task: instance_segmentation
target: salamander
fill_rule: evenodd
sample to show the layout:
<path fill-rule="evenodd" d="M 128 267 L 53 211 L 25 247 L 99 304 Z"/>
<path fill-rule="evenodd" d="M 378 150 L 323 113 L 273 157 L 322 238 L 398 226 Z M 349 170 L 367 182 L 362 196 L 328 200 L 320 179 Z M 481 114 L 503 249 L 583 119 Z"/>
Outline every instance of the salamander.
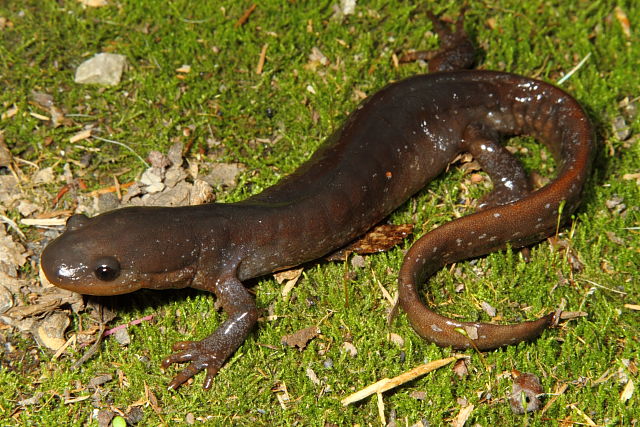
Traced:
<path fill-rule="evenodd" d="M 417 333 L 436 345 L 487 350 L 535 338 L 555 321 L 553 314 L 519 324 L 501 325 L 454 321 L 427 308 L 419 296 L 419 287 L 445 265 L 510 247 L 524 247 L 551 235 L 577 209 L 590 169 L 594 144 L 591 122 L 577 101 L 564 91 L 545 82 L 505 72 L 457 69 L 473 63 L 473 49 L 459 21 L 455 32 L 436 19 L 435 24 L 445 49 L 433 57 L 430 73 L 394 82 L 367 98 L 303 165 L 273 186 L 240 202 L 178 207 L 126 207 L 89 218 L 83 215 L 70 216 L 64 233 L 49 244 L 41 254 L 41 267 L 48 280 L 59 287 L 89 295 L 117 295 L 143 288 L 159 289 L 191 287 L 215 293 L 228 317 L 212 334 L 201 340 L 174 343 L 174 353 L 163 360 L 163 368 L 175 363 L 190 363 L 169 382 L 169 388 L 176 388 L 200 371 L 207 370 L 203 386 L 208 389 L 222 365 L 243 342 L 257 322 L 258 310 L 243 281 L 316 259 L 359 237 L 436 177 L 462 152 L 470 152 L 492 179 L 493 191 L 481 200 L 475 212 L 442 225 L 419 238 L 406 253 L 399 274 L 399 302 Z M 524 167 L 499 141 L 513 135 L 532 135 L 549 149 L 558 164 L 557 176 L 541 188 L 533 190 Z"/>

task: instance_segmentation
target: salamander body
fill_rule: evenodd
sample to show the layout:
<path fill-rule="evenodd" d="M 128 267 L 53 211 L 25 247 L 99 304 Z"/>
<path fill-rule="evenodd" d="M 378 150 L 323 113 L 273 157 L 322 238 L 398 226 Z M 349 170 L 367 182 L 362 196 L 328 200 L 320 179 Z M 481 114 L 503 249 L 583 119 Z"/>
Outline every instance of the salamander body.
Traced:
<path fill-rule="evenodd" d="M 201 370 L 207 371 L 204 387 L 208 388 L 224 361 L 240 346 L 257 322 L 258 309 L 242 281 L 318 258 L 349 243 L 376 224 L 442 172 L 460 152 L 470 152 L 489 175 L 495 187 L 474 213 L 450 222 L 425 234 L 409 249 L 399 274 L 399 301 L 417 333 L 440 346 L 471 347 L 485 350 L 534 338 L 553 322 L 553 315 L 514 325 L 495 325 L 457 322 L 430 311 L 419 298 L 418 287 L 444 265 L 502 249 L 529 245 L 554 233 L 559 222 L 566 220 L 577 208 L 589 172 L 594 142 L 590 122 L 578 103 L 562 90 L 544 82 L 517 75 L 493 71 L 440 71 L 413 77 L 389 85 L 368 98 L 297 171 L 261 193 L 237 203 L 167 208 L 135 207 L 115 210 L 90 218 L 77 214 L 69 219 L 66 231 L 43 250 L 40 263 L 46 276 L 54 285 L 85 294 L 110 295 L 126 293 L 141 288 L 157 289 L 190 287 L 215 292 L 229 318 L 214 332 L 202 340 L 176 343 L 172 354 L 162 364 L 190 362 L 169 384 L 174 389 Z M 522 165 L 498 142 L 505 136 L 530 134 L 546 145 L 558 163 L 558 175 L 543 188 L 533 191 Z M 467 55 L 466 36 L 459 30 L 453 34 L 439 28 L 448 51 L 456 51 L 454 59 Z M 457 68 L 437 59 L 444 69 Z"/>

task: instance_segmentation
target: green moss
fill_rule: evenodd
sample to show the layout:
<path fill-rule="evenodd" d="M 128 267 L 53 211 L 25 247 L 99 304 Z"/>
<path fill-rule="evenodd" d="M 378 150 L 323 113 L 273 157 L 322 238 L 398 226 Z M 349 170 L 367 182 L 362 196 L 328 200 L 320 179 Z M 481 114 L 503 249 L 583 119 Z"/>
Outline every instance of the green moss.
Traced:
<path fill-rule="evenodd" d="M 117 146 L 94 140 L 72 145 L 67 141 L 87 123 L 98 123 L 101 136 L 126 143 L 142 157 L 154 149 L 164 150 L 174 141 L 186 141 L 181 129 L 191 126 L 195 153 L 213 136 L 224 147 L 218 160 L 240 162 L 249 166 L 238 187 L 218 200 L 236 201 L 267 187 L 301 163 L 359 102 L 356 90 L 370 94 L 393 80 L 425 71 L 419 63 L 393 68 L 391 55 L 411 48 L 430 49 L 438 45 L 424 7 L 380 0 L 358 2 L 357 13 L 342 21 L 331 19 L 333 3 L 261 2 L 243 27 L 233 25 L 250 4 L 227 1 L 113 2 L 106 8 L 83 8 L 79 2 L 27 1 L 0 4 L 0 15 L 12 23 L 0 31 L 0 110 L 17 105 L 19 114 L 0 123 L 13 155 L 60 170 L 66 161 L 79 160 L 88 148 L 99 150 L 86 178 L 91 189 L 110 183 L 114 174 L 130 180 L 143 169 L 137 157 Z M 590 52 L 590 60 L 562 86 L 583 103 L 597 127 L 601 146 L 593 179 L 573 225 L 563 233 L 585 268 L 573 273 L 565 257 L 551 251 L 546 241 L 535 246 L 528 264 L 518 252 L 497 253 L 473 262 L 459 263 L 454 274 L 442 270 L 428 283 L 429 296 L 441 312 L 470 319 L 487 319 L 478 302 L 489 301 L 506 319 L 531 318 L 560 306 L 589 314 L 543 334 L 538 341 L 483 354 L 488 370 L 472 351 L 470 376 L 460 380 L 446 367 L 384 395 L 386 415 L 394 410 L 400 424 L 426 419 L 434 425 L 446 423 L 459 412 L 458 397 L 476 405 L 468 423 L 484 425 L 524 424 L 525 418 L 513 415 L 505 401 L 511 385 L 502 374 L 513 369 L 538 374 L 547 393 L 569 384 L 546 413 L 526 416 L 529 425 L 545 425 L 551 420 L 585 421 L 578 409 L 601 425 L 638 423 L 638 392 L 626 403 L 618 398 L 624 386 L 617 371 L 638 383 L 638 376 L 624 366 L 625 358 L 638 363 L 638 315 L 623 304 L 638 304 L 638 228 L 640 197 L 637 182 L 623 175 L 638 172 L 640 144 L 617 141 L 610 132 L 620 98 L 638 96 L 637 62 L 640 52 L 637 30 L 640 8 L 633 2 L 618 3 L 632 22 L 632 39 L 625 38 L 610 2 L 509 1 L 469 3 L 464 24 L 481 48 L 480 68 L 511 71 L 555 82 Z M 346 301 L 343 264 L 308 265 L 289 302 L 282 299 L 279 285 L 269 276 L 254 282 L 258 304 L 279 317 L 262 323 L 216 378 L 212 391 L 201 391 L 202 375 L 176 392 L 166 392 L 166 384 L 177 368 L 162 372 L 157 368 L 174 341 L 206 337 L 223 319 L 210 295 L 196 292 L 143 292 L 117 301 L 121 322 L 155 313 L 155 321 L 130 328 L 132 343 L 125 349 L 108 337 L 97 355 L 75 372 L 69 365 L 86 350 L 71 350 L 59 360 L 49 363 L 51 354 L 38 352 L 43 361 L 32 370 L 0 369 L 0 420 L 41 426 L 62 420 L 70 424 L 87 424 L 93 413 L 92 399 L 65 404 L 63 395 L 102 372 L 113 375 L 107 400 L 122 411 L 145 395 L 145 385 L 158 397 L 161 415 L 145 406 L 143 425 L 182 422 L 189 412 L 213 424 L 318 425 L 377 424 L 376 398 L 343 408 L 339 399 L 381 378 L 395 376 L 421 363 L 448 356 L 451 352 L 423 342 L 414 334 L 403 314 L 389 327 L 385 324 L 388 305 L 377 283 L 393 293 L 403 249 L 395 250 L 366 258 L 366 265 L 347 284 L 349 305 Z M 459 207 L 461 172 L 455 170 L 433 183 L 391 216 L 392 222 L 415 222 L 417 235 L 453 218 Z M 101 50 L 126 54 L 130 65 L 121 83 L 113 89 L 74 85 L 73 74 L 80 62 Z M 74 125 L 52 128 L 28 113 L 42 111 L 28 102 L 31 91 L 49 92 L 64 111 L 74 115 Z M 322 333 L 303 352 L 281 346 L 281 336 L 319 323 Z M 528 167 L 548 172 L 553 166 L 533 143 L 521 142 L 535 156 L 525 158 Z M 305 67 L 312 48 L 317 46 L 332 63 L 315 71 Z M 454 2 L 442 1 L 432 9 L 455 19 L 459 11 Z M 604 202 L 620 196 L 627 208 L 621 215 L 610 211 Z M 291 399 L 284 410 L 277 400 L 276 385 L 285 385 Z M 38 404 L 21 408 L 15 402 L 41 391 L 44 395 Z M 262 46 L 268 43 L 266 64 L 260 76 L 254 72 Z M 340 350 L 346 339 L 359 350 L 353 359 Z M 390 331 L 406 340 L 402 348 L 386 340 Z M 283 137 L 274 145 L 254 141 L 279 134 Z M 311 383 L 305 369 L 313 369 L 322 385 Z M 191 72 L 178 79 L 176 69 L 190 64 Z M 426 391 L 426 400 L 412 398 L 412 391 Z M 613 233 L 625 243 L 614 243 L 606 233 Z M 637 118 L 631 125 L 636 137 L 640 127 Z M 61 207 L 71 206 L 72 200 L 63 198 Z M 474 198 L 484 189 L 472 188 Z"/>

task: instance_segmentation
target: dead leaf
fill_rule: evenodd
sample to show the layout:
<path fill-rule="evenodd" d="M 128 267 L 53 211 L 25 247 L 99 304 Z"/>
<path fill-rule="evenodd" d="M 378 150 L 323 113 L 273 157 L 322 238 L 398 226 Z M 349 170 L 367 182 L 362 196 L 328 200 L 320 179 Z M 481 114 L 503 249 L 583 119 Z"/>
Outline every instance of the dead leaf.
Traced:
<path fill-rule="evenodd" d="M 22 244 L 15 242 L 11 236 L 7 234 L 3 226 L 0 226 L 0 272 L 6 273 L 9 277 L 17 277 L 17 270 L 26 263 L 27 258 L 27 254 L 26 250 Z"/>
<path fill-rule="evenodd" d="M 49 184 L 53 182 L 55 178 L 55 174 L 52 167 L 47 167 L 37 171 L 33 176 L 32 180 L 34 184 Z"/>
<path fill-rule="evenodd" d="M 563 250 L 566 259 L 574 272 L 581 272 L 584 268 L 584 264 L 580 260 L 577 253 L 573 248 L 568 240 L 564 239 L 557 238 L 556 236 L 552 236 L 547 239 L 555 250 Z"/>
<path fill-rule="evenodd" d="M 15 116 L 19 110 L 17 106 L 14 104 L 13 106 L 8 109 L 0 115 L 0 119 L 3 120 L 11 118 Z"/>
<path fill-rule="evenodd" d="M 5 142 L 4 134 L 0 129 L 0 167 L 8 167 L 12 164 L 13 159 L 12 155 Z"/>
<path fill-rule="evenodd" d="M 589 316 L 587 312 L 579 311 L 574 312 L 566 311 L 561 311 L 559 318 L 561 320 L 570 320 L 576 318 Z"/>
<path fill-rule="evenodd" d="M 41 392 L 37 392 L 34 396 L 18 401 L 17 404 L 19 406 L 28 406 L 38 404 L 44 393 Z"/>
<path fill-rule="evenodd" d="M 516 376 L 512 386 L 512 391 L 509 397 L 509 402 L 513 413 L 521 415 L 527 412 L 532 412 L 541 409 L 541 395 L 543 394 L 543 390 L 539 378 L 533 374 L 516 372 Z"/>
<path fill-rule="evenodd" d="M 389 224 L 384 224 L 375 227 L 362 237 L 344 248 L 327 256 L 325 260 L 332 261 L 345 261 L 350 253 L 355 253 L 362 255 L 386 251 L 399 243 L 412 233 L 413 228 L 413 224 L 403 224 L 399 225 Z"/>
<path fill-rule="evenodd" d="M 304 268 L 299 268 L 297 269 L 289 269 L 277 272 L 273 274 L 273 275 L 276 280 L 278 284 L 281 284 L 285 281 L 294 280 L 299 278 Z"/>
<path fill-rule="evenodd" d="M 343 350 L 351 357 L 355 357 L 358 353 L 358 352 L 355 346 L 350 342 L 344 342 L 342 346 Z"/>
<path fill-rule="evenodd" d="M 113 380 L 113 376 L 110 374 L 103 374 L 96 376 L 89 380 L 88 384 L 87 382 L 87 387 L 90 389 L 95 389 L 104 384 Z"/>
<path fill-rule="evenodd" d="M 388 340 L 392 343 L 399 347 L 403 347 L 404 345 L 404 340 L 400 335 L 393 333 L 389 333 L 388 336 Z"/>
<path fill-rule="evenodd" d="M 467 376 L 469 374 L 468 369 L 468 359 L 460 359 L 455 362 L 455 363 L 453 367 L 453 371 L 459 378 L 463 378 Z"/>
<path fill-rule="evenodd" d="M 486 301 L 482 301 L 481 304 L 481 308 L 492 318 L 496 316 L 496 309 L 487 302 Z"/>
<path fill-rule="evenodd" d="M 609 231 L 606 231 L 605 233 L 608 239 L 613 243 L 619 245 L 625 245 L 625 240 L 619 237 L 614 233 Z"/>
<path fill-rule="evenodd" d="M 425 391 L 412 391 L 409 395 L 411 398 L 422 401 L 423 400 L 425 400 L 427 395 Z"/>
<path fill-rule="evenodd" d="M 463 327 L 466 334 L 469 339 L 473 340 L 477 340 L 478 338 L 478 328 L 475 326 L 464 325 Z"/>
<path fill-rule="evenodd" d="M 289 294 L 301 276 L 304 268 L 299 268 L 297 269 L 293 269 L 285 270 L 280 272 L 274 273 L 274 277 L 279 284 L 282 284 L 285 280 L 286 282 L 281 291 L 281 295 L 285 298 L 287 298 Z"/>
<path fill-rule="evenodd" d="M 311 381 L 313 384 L 317 385 L 321 385 L 321 383 L 314 371 L 309 367 L 307 367 L 305 371 L 307 376 Z"/>
<path fill-rule="evenodd" d="M 291 347 L 298 347 L 301 351 L 305 348 L 309 341 L 316 337 L 320 332 L 319 328 L 313 326 L 311 327 L 305 328 L 297 331 L 290 335 L 283 336 L 281 341 L 282 343 Z"/>
<path fill-rule="evenodd" d="M 459 413 L 456 416 L 452 422 L 452 426 L 455 427 L 463 427 L 471 414 L 474 408 L 474 404 L 468 404 L 460 409 Z"/>
<path fill-rule="evenodd" d="M 215 194 L 210 184 L 205 181 L 200 179 L 196 179 L 193 183 L 190 193 L 189 197 L 189 205 L 197 205 L 206 203 L 210 203 L 215 201 Z"/>
<path fill-rule="evenodd" d="M 14 306 L 13 293 L 3 285 L 0 285 L 0 314 L 4 313 L 12 307 Z M 2 283 L 1 279 L 0 283 Z"/>
<path fill-rule="evenodd" d="M 635 387 L 632 379 L 629 379 L 625 387 L 621 393 L 620 396 L 620 401 L 625 402 L 629 400 L 630 400 L 633 395 Z"/>
<path fill-rule="evenodd" d="M 66 339 L 64 337 L 64 333 L 70 323 L 69 315 L 61 311 L 56 312 L 52 312 L 43 319 L 35 324 L 32 330 L 32 334 L 40 345 L 49 349 L 55 352 L 66 343 Z"/>
<path fill-rule="evenodd" d="M 70 125 L 72 121 L 66 118 L 63 111 L 55 105 L 53 96 L 46 93 L 36 91 L 32 91 L 30 95 L 30 103 L 48 112 L 51 116 L 51 118 L 43 116 L 37 115 L 34 113 L 30 113 L 35 117 L 44 120 L 51 121 L 53 127 L 55 128 L 64 125 Z"/>

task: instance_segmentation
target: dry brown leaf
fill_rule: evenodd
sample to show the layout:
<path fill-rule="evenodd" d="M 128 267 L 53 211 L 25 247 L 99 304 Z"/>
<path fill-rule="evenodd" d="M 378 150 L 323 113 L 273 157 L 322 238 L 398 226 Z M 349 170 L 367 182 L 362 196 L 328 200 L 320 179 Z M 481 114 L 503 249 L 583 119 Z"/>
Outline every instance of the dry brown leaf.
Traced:
<path fill-rule="evenodd" d="M 632 379 L 629 379 L 625 387 L 621 393 L 620 396 L 620 400 L 623 402 L 630 400 L 633 395 L 635 387 Z"/>
<path fill-rule="evenodd" d="M 455 374 L 460 378 L 466 377 L 469 374 L 468 369 L 468 359 L 460 359 L 455 362 L 455 363 L 452 369 Z"/>
<path fill-rule="evenodd" d="M 305 328 L 297 331 L 292 334 L 283 336 L 281 341 L 282 343 L 291 347 L 296 347 L 302 350 L 307 346 L 308 342 L 317 336 L 320 332 L 319 328 L 313 326 L 311 327 Z"/>
<path fill-rule="evenodd" d="M 13 159 L 12 155 L 5 142 L 4 134 L 0 129 L 0 167 L 9 167 L 11 164 Z"/>
<path fill-rule="evenodd" d="M 462 407 L 452 422 L 452 426 L 455 427 L 463 427 L 471 414 L 474 408 L 474 404 L 469 404 L 466 406 Z"/>
<path fill-rule="evenodd" d="M 9 108 L 4 112 L 0 115 L 0 120 L 5 120 L 11 118 L 15 116 L 19 110 L 17 106 L 14 104 L 13 106 Z"/>
<path fill-rule="evenodd" d="M 358 352 L 355 346 L 350 342 L 344 342 L 342 346 L 343 350 L 351 357 L 355 357 L 356 356 Z"/>
<path fill-rule="evenodd" d="M 66 343 L 66 339 L 64 337 L 64 333 L 70 323 L 69 315 L 61 311 L 57 311 L 51 313 L 42 320 L 36 323 L 31 331 L 39 344 L 55 352 Z"/>
<path fill-rule="evenodd" d="M 512 411 L 516 414 L 523 414 L 526 412 L 533 412 L 541 409 L 541 400 L 540 398 L 543 393 L 543 390 L 539 378 L 535 375 L 527 373 L 517 373 L 512 386 L 512 391 L 509 397 L 509 401 Z"/>
<path fill-rule="evenodd" d="M 403 224 L 399 225 L 389 224 L 383 224 L 375 227 L 362 237 L 344 248 L 327 256 L 325 260 L 332 261 L 343 261 L 347 259 L 348 255 L 352 253 L 363 254 L 368 254 L 386 251 L 399 243 L 412 233 L 413 229 L 413 224 Z"/>
<path fill-rule="evenodd" d="M 290 269 L 277 272 L 273 274 L 273 275 L 279 285 L 286 281 L 295 280 L 299 278 L 302 273 L 303 268 L 299 268 L 297 269 Z"/>
<path fill-rule="evenodd" d="M 395 333 L 389 333 L 388 336 L 388 340 L 392 343 L 399 347 L 403 347 L 404 345 L 404 339 L 399 335 Z"/>
<path fill-rule="evenodd" d="M 299 268 L 297 269 L 292 269 L 279 272 L 273 274 L 277 282 L 281 284 L 284 280 L 286 282 L 281 291 L 281 295 L 286 299 L 293 288 L 298 281 L 302 274 L 304 268 Z"/>

